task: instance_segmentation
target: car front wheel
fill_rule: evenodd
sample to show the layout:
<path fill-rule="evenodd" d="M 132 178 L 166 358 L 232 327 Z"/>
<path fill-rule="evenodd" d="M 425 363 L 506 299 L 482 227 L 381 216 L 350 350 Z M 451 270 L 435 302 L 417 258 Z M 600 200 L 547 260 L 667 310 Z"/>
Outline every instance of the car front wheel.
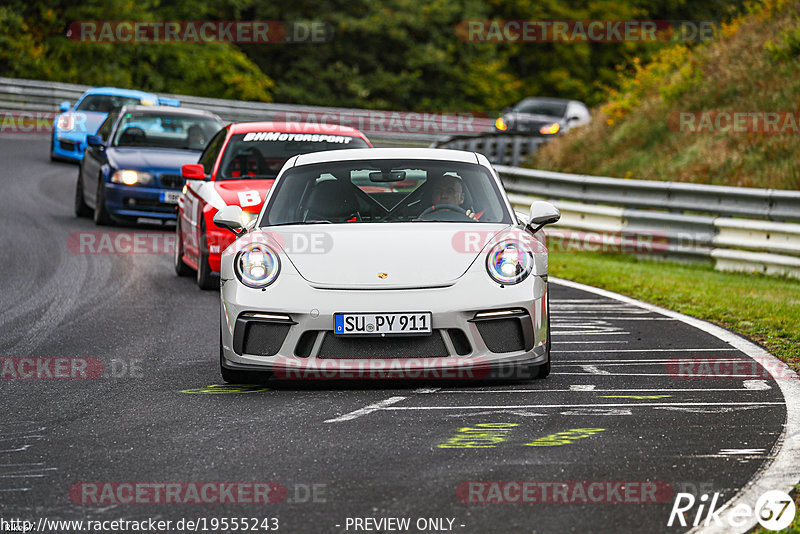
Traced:
<path fill-rule="evenodd" d="M 177 276 L 183 277 L 191 274 L 191 269 L 184 263 L 183 258 L 184 252 L 182 235 L 181 224 L 181 215 L 179 212 L 176 227 L 176 238 L 174 256 L 174 268 Z"/>
<path fill-rule="evenodd" d="M 209 264 L 207 234 L 204 221 L 201 226 L 200 233 L 197 275 L 197 284 L 202 290 L 219 289 L 219 279 L 212 271 Z"/>
<path fill-rule="evenodd" d="M 111 219 L 106 208 L 105 193 L 105 183 L 102 174 L 98 178 L 97 194 L 95 199 L 94 222 L 98 225 L 107 225 L 111 224 Z"/>
<path fill-rule="evenodd" d="M 92 211 L 86 203 L 85 201 L 83 184 L 81 172 L 79 171 L 76 185 L 76 189 L 74 203 L 74 212 L 77 217 L 88 217 L 92 216 Z"/>

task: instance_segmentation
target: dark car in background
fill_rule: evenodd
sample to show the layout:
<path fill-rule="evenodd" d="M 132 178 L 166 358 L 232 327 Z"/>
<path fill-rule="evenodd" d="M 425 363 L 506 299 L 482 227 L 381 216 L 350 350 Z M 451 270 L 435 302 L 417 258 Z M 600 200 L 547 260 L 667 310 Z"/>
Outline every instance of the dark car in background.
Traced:
<path fill-rule="evenodd" d="M 506 133 L 522 134 L 546 137 L 566 133 L 571 129 L 589 123 L 592 118 L 586 105 L 580 101 L 555 98 L 530 97 L 505 110 L 503 115 L 495 121 L 495 131 Z"/>
<path fill-rule="evenodd" d="M 176 207 L 184 182 L 181 173 L 182 164 L 195 163 L 208 142 L 225 124 L 217 115 L 206 111 L 165 106 L 136 106 L 124 106 L 118 114 L 110 114 L 95 135 L 87 136 L 88 147 L 79 169 L 75 195 L 75 215 L 80 216 L 92 216 L 98 225 L 114 222 L 135 222 L 139 217 L 164 221 L 176 219 Z"/>

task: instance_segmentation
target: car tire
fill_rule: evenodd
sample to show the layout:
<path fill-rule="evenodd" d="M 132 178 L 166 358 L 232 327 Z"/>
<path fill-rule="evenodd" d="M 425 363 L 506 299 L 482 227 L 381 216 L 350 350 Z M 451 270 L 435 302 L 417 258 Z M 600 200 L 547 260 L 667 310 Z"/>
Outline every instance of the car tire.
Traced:
<path fill-rule="evenodd" d="M 547 361 L 544 365 L 539 365 L 535 379 L 544 379 L 550 374 L 551 368 L 551 339 L 550 316 L 550 306 L 549 291 L 548 289 L 547 298 L 547 327 L 548 331 L 546 343 L 546 351 Z"/>
<path fill-rule="evenodd" d="M 191 268 L 184 263 L 183 258 L 184 253 L 182 236 L 181 225 L 181 215 L 179 211 L 176 226 L 176 237 L 174 257 L 174 268 L 177 276 L 184 277 L 191 275 Z"/>
<path fill-rule="evenodd" d="M 74 203 L 74 210 L 76 217 L 83 218 L 91 217 L 93 212 L 90 207 L 86 204 L 85 200 L 83 184 L 81 173 L 79 169 L 76 185 L 76 189 Z"/>
<path fill-rule="evenodd" d="M 214 274 L 211 269 L 209 264 L 207 240 L 205 222 L 202 222 L 200 232 L 197 275 L 197 285 L 203 290 L 219 289 L 219 277 Z"/>
<path fill-rule="evenodd" d="M 272 376 L 272 372 L 244 371 L 228 369 L 222 365 L 224 360 L 222 343 L 222 333 L 220 329 L 219 349 L 220 357 L 220 370 L 223 381 L 232 384 L 263 384 Z"/>
<path fill-rule="evenodd" d="M 54 135 L 50 137 L 50 151 L 49 155 L 50 157 L 50 161 L 54 161 L 52 162 L 58 161 L 58 159 L 55 154 L 54 149 L 55 145 L 55 133 Z"/>
<path fill-rule="evenodd" d="M 96 194 L 93 218 L 95 223 L 100 226 L 108 225 L 112 222 L 105 205 L 105 183 L 102 174 L 98 178 L 97 194 Z"/>

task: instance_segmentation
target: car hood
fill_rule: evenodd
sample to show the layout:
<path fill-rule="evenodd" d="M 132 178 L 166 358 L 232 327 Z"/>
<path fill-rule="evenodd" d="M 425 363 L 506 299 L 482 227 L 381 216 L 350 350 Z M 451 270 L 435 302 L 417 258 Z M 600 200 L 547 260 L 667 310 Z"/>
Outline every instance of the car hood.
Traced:
<path fill-rule="evenodd" d="M 173 149 L 126 147 L 111 147 L 105 150 L 109 161 L 116 169 L 127 169 L 148 171 L 153 170 L 171 170 L 179 173 L 183 164 L 196 163 L 200 155 L 199 151 Z"/>
<path fill-rule="evenodd" d="M 70 139 L 80 139 L 84 138 L 88 135 L 94 135 L 98 130 L 108 115 L 107 113 L 86 111 L 70 111 L 57 115 L 53 123 L 59 137 L 67 138 L 67 134 Z M 72 115 L 72 129 L 68 130 L 58 128 L 59 121 L 60 117 Z"/>
<path fill-rule="evenodd" d="M 450 286 L 464 274 L 480 253 L 485 243 L 510 226 L 504 224 L 451 223 L 402 223 L 337 225 L 289 226 L 262 229 L 273 241 L 277 241 L 301 276 L 315 287 L 343 289 L 386 289 L 439 287 Z"/>

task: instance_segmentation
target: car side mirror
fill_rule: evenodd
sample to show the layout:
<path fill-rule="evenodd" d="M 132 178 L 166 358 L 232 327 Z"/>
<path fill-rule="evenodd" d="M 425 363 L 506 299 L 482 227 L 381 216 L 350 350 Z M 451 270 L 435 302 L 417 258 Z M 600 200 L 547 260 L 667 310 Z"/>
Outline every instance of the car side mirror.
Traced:
<path fill-rule="evenodd" d="M 207 178 L 203 165 L 199 164 L 184 164 L 181 168 L 181 174 L 184 179 L 195 180 L 207 180 Z"/>
<path fill-rule="evenodd" d="M 220 209 L 213 218 L 214 224 L 221 228 L 228 229 L 238 237 L 245 230 L 245 224 L 243 221 L 243 217 L 244 213 L 241 207 L 236 205 L 230 205 Z"/>
<path fill-rule="evenodd" d="M 59 106 L 59 110 L 62 112 L 65 112 L 69 110 L 70 108 L 70 102 L 68 101 L 62 101 Z"/>
<path fill-rule="evenodd" d="M 556 223 L 561 217 L 561 213 L 553 204 L 543 201 L 535 201 L 531 204 L 529 220 L 526 227 L 531 229 L 532 232 L 536 232 L 546 225 Z"/>
<path fill-rule="evenodd" d="M 88 135 L 86 138 L 87 145 L 91 147 L 105 147 L 102 137 L 98 135 Z"/>

